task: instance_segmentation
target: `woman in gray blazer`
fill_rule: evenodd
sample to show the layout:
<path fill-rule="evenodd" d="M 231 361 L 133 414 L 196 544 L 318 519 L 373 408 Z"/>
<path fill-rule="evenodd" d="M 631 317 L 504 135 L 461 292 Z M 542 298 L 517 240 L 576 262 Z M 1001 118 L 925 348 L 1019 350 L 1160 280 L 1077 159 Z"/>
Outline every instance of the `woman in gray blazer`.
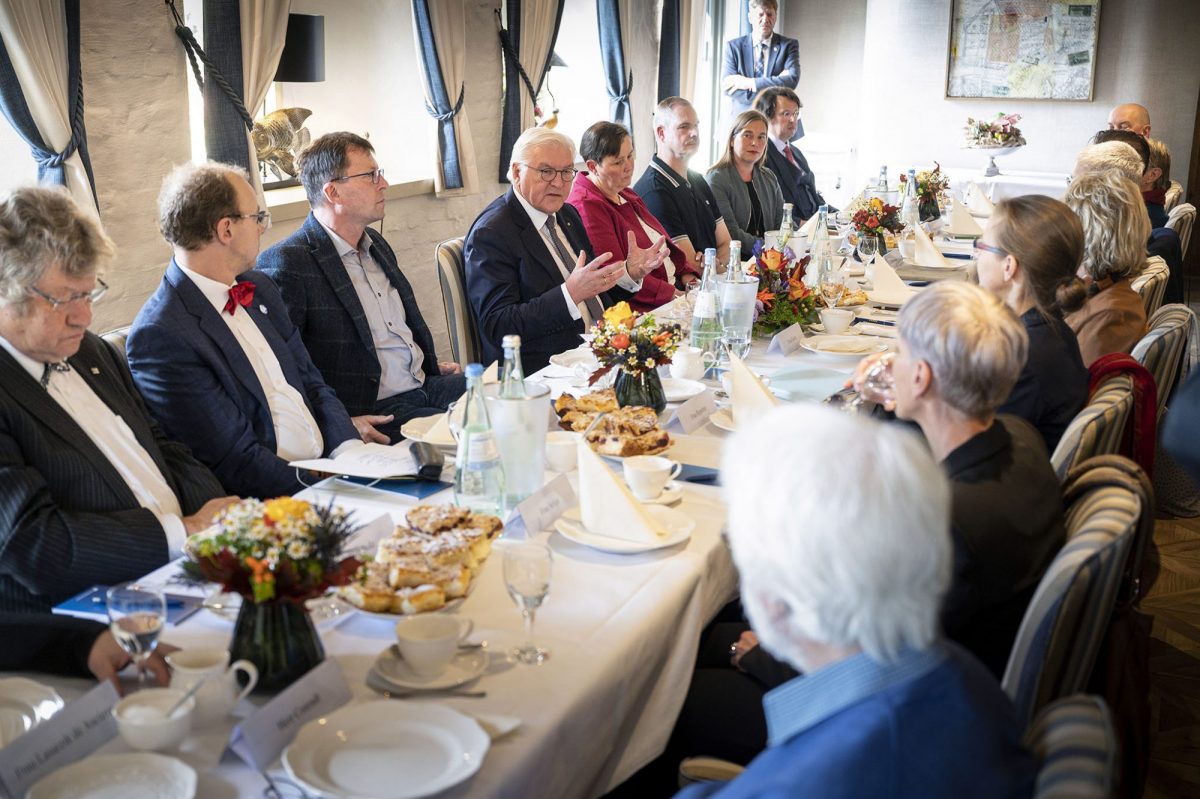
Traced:
<path fill-rule="evenodd" d="M 781 223 L 784 200 L 776 176 L 764 166 L 769 143 L 766 117 L 758 111 L 750 110 L 738 115 L 734 121 L 723 157 L 705 174 L 732 238 L 741 241 L 743 257 L 748 257 L 756 240 L 762 239 L 765 231 L 778 229 Z"/>

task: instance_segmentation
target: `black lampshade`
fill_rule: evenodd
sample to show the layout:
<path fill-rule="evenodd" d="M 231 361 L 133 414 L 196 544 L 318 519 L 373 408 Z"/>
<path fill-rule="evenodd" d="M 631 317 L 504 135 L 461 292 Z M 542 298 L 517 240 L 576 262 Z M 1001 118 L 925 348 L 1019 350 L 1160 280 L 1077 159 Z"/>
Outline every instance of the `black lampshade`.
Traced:
<path fill-rule="evenodd" d="M 274 79 L 280 82 L 319 82 L 325 80 L 324 16 L 289 13 L 285 43 Z"/>

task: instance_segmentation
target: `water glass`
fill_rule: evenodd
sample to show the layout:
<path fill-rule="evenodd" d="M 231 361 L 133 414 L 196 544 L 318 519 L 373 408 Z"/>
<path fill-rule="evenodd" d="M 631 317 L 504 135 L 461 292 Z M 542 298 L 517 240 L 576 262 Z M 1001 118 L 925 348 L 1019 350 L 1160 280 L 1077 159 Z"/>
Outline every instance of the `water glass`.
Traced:
<path fill-rule="evenodd" d="M 544 543 L 533 541 L 506 546 L 503 551 L 503 574 L 507 591 L 520 610 L 524 621 L 525 643 L 511 650 L 509 656 L 512 661 L 525 664 L 541 664 L 551 655 L 547 650 L 537 647 L 533 641 L 533 629 L 535 612 L 543 602 L 549 591 L 552 571 L 552 552 Z"/>
<path fill-rule="evenodd" d="M 544 451 L 550 411 L 549 388 L 543 385 L 527 382 L 525 398 L 499 398 L 501 383 L 483 386 L 488 415 L 500 454 L 503 467 L 505 488 L 505 507 L 511 510 L 541 487 L 545 480 Z"/>
<path fill-rule="evenodd" d="M 873 234 L 859 232 L 858 237 L 858 242 L 857 249 L 860 259 L 864 264 L 870 262 L 878 252 L 878 238 Z"/>
<path fill-rule="evenodd" d="M 156 648 L 158 639 L 166 620 L 166 604 L 164 595 L 160 589 L 149 586 L 142 586 L 135 583 L 127 583 L 111 587 L 106 593 L 106 600 L 111 632 L 123 649 L 131 656 L 139 671 L 139 684 L 144 686 L 147 678 L 144 664 Z"/>
<path fill-rule="evenodd" d="M 864 402 L 873 402 L 885 406 L 895 401 L 895 392 L 893 368 L 896 353 L 887 353 L 878 357 L 864 376 L 856 395 L 846 407 L 855 413 Z"/>
<path fill-rule="evenodd" d="M 757 293 L 759 285 L 758 279 L 751 277 L 736 281 L 723 281 L 718 284 L 721 290 L 721 308 L 722 342 L 725 349 L 743 359 L 748 354 L 751 344 L 751 337 Z"/>

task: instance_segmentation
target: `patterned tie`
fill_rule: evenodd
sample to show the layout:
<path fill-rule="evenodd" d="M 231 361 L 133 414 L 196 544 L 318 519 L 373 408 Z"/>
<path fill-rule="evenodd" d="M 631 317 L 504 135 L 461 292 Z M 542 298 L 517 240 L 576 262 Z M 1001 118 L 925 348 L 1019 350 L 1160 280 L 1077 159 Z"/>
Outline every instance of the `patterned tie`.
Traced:
<path fill-rule="evenodd" d="M 44 364 L 43 372 L 39 382 L 43 388 L 48 388 L 49 381 L 53 372 L 65 373 L 70 371 L 70 365 L 64 361 L 63 362 L 49 363 Z"/>
<path fill-rule="evenodd" d="M 553 213 L 547 216 L 545 226 L 557 254 L 570 273 L 575 267 L 575 259 L 563 244 L 556 232 L 556 217 Z M 592 297 L 584 301 L 584 305 L 591 320 L 585 320 L 585 325 L 589 327 L 593 321 L 600 319 L 603 315 L 603 305 L 598 297 Z"/>
<path fill-rule="evenodd" d="M 769 53 L 769 41 L 762 41 L 760 45 L 761 56 L 759 60 L 757 72 L 757 77 L 767 76 Z"/>
<path fill-rule="evenodd" d="M 223 310 L 232 316 L 235 312 L 238 305 L 246 307 L 251 304 L 255 290 L 255 284 L 250 281 L 240 281 L 229 288 L 229 296 Z"/>
<path fill-rule="evenodd" d="M 787 159 L 792 166 L 797 166 L 793 153 L 792 149 L 790 144 L 786 144 L 784 150 L 785 155 Z"/>

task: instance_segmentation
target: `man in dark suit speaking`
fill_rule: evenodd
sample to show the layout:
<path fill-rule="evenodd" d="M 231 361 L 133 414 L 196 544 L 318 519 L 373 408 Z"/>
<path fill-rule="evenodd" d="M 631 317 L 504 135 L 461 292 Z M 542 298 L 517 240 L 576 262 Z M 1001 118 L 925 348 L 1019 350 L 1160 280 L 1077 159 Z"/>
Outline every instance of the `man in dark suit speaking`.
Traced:
<path fill-rule="evenodd" d="M 465 379 L 458 364 L 438 362 L 432 336 L 422 316 L 411 286 L 401 271 L 394 252 L 381 234 L 366 226 L 383 219 L 386 183 L 369 141 L 353 133 L 343 132 L 321 135 L 298 158 L 299 174 L 312 209 L 300 230 L 260 254 L 257 268 L 274 279 L 312 360 L 351 415 L 370 414 L 391 418 L 361 432 L 382 444 L 400 437 L 400 426 L 412 418 L 440 413 L 465 392 Z"/>
<path fill-rule="evenodd" d="M 750 0 L 747 10 L 752 33 L 731 40 L 726 43 L 723 60 L 721 89 L 731 100 L 731 115 L 736 115 L 751 108 L 755 95 L 764 89 L 779 86 L 795 89 L 800 77 L 799 53 L 797 40 L 775 34 L 774 29 L 778 12 L 777 0 Z"/>
<path fill-rule="evenodd" d="M 767 165 L 777 177 L 785 201 L 791 203 L 794 209 L 793 219 L 798 225 L 813 216 L 826 201 L 817 189 L 814 175 L 804 155 L 792 142 L 797 133 L 801 103 L 794 90 L 784 87 L 764 89 L 755 99 L 755 108 L 767 117 L 770 145 L 767 149 Z"/>
<path fill-rule="evenodd" d="M 59 190 L 23 187 L 0 201 L 0 611 L 43 611 L 91 586 L 135 579 L 180 554 L 187 536 L 208 526 L 217 512 L 235 498 L 225 497 L 214 475 L 192 457 L 185 446 L 168 439 L 147 412 L 121 359 L 98 337 L 88 332 L 92 304 L 106 289 L 97 272 L 113 257 L 113 245 L 96 223 Z"/>
<path fill-rule="evenodd" d="M 209 465 L 228 491 L 261 498 L 290 494 L 304 488 L 289 461 L 334 456 L 359 443 L 359 435 L 346 410 L 314 366 L 274 284 L 262 273 L 251 271 L 269 213 L 257 209 L 256 196 L 241 170 L 218 163 L 182 166 L 166 178 L 159 200 L 160 230 L 175 252 L 160 286 L 137 315 L 128 340 L 128 357 L 135 381 L 154 414 L 168 432 L 188 444 L 202 462 Z"/>
<path fill-rule="evenodd" d="M 463 244 L 468 297 L 479 326 L 486 361 L 502 358 L 501 340 L 507 334 L 521 335 L 523 367 L 528 374 L 545 366 L 551 356 L 580 345 L 579 334 L 602 316 L 605 305 L 631 298 L 640 289 L 642 279 L 661 264 L 668 251 L 662 236 L 645 250 L 637 247 L 632 230 L 628 235 L 628 260 L 610 264 L 611 253 L 594 255 L 578 213 L 566 201 L 574 176 L 574 143 L 566 135 L 544 128 L 530 128 L 513 145 L 509 191 L 491 203 L 474 222 Z"/>

